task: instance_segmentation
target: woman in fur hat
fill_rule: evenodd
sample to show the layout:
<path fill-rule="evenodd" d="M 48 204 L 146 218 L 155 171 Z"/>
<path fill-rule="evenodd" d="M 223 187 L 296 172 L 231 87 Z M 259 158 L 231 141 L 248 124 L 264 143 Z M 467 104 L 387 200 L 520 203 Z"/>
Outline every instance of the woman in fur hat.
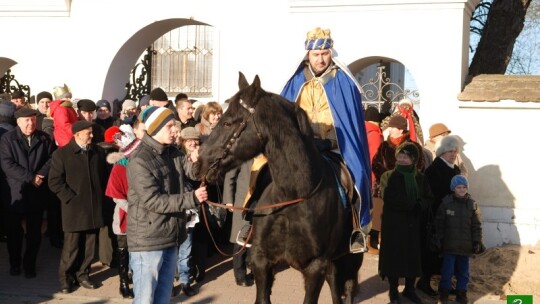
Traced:
<path fill-rule="evenodd" d="M 433 220 L 438 209 L 444 197 L 452 193 L 451 189 L 448 186 L 454 176 L 461 174 L 460 168 L 455 164 L 457 156 L 461 151 L 462 142 L 457 136 L 451 135 L 447 135 L 437 142 L 435 147 L 436 153 L 436 157 L 431 165 L 425 171 L 426 178 L 429 184 L 434 197 L 433 205 L 427 209 L 427 213 L 423 216 L 422 223 L 423 226 L 434 225 Z M 438 253 L 430 251 L 427 245 L 427 240 L 423 239 L 423 256 L 422 260 L 423 266 L 423 274 L 417 284 L 417 288 L 421 290 L 428 295 L 433 297 L 437 296 L 437 292 L 431 287 L 431 279 L 433 275 L 440 273 L 442 260 L 438 255 Z"/>

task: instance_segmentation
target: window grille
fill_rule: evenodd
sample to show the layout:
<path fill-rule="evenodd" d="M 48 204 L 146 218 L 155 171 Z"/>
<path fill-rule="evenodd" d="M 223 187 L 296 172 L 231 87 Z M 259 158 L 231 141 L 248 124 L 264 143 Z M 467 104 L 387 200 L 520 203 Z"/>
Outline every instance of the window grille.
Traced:
<path fill-rule="evenodd" d="M 184 93 L 191 97 L 212 97 L 212 75 L 213 53 L 213 29 L 211 26 L 199 25 L 188 25 L 173 30 L 167 33 L 158 39 L 153 43 L 154 56 L 152 64 L 152 88 L 160 87 L 164 89 L 169 96 L 174 96 L 179 93 Z"/>

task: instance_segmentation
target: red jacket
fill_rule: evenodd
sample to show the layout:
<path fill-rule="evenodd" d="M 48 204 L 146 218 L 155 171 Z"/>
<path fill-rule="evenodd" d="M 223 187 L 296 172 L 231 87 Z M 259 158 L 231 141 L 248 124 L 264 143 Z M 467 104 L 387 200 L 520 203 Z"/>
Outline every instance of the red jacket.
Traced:
<path fill-rule="evenodd" d="M 77 114 L 73 108 L 71 102 L 60 100 L 55 100 L 50 103 L 50 115 L 53 119 L 53 124 L 54 128 L 53 135 L 55 140 L 58 147 L 62 147 L 69 143 L 73 135 L 71 130 L 72 124 L 78 120 Z"/>
<path fill-rule="evenodd" d="M 373 123 L 367 122 L 366 120 L 365 125 L 367 136 L 368 144 L 370 159 L 370 165 L 372 164 L 373 158 L 377 151 L 380 145 L 383 141 L 383 137 L 382 132 L 379 126 Z M 375 181 L 375 177 L 372 171 L 372 186 L 374 185 Z"/>

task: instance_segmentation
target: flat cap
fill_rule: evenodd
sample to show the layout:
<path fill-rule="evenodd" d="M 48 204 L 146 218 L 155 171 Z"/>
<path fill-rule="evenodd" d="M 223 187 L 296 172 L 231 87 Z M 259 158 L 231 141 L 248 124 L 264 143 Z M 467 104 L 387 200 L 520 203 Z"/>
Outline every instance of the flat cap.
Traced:
<path fill-rule="evenodd" d="M 38 112 L 37 111 L 26 107 L 22 107 L 22 108 L 16 111 L 15 112 L 15 118 L 18 118 L 36 116 Z"/>
<path fill-rule="evenodd" d="M 80 110 L 88 112 L 92 112 L 96 110 L 97 107 L 95 102 L 89 99 L 82 99 L 77 102 L 77 109 Z"/>
<path fill-rule="evenodd" d="M 89 128 L 92 127 L 93 123 L 88 121 L 82 120 L 80 120 L 74 123 L 73 124 L 71 128 L 72 132 L 72 134 L 76 134 L 76 133 Z"/>

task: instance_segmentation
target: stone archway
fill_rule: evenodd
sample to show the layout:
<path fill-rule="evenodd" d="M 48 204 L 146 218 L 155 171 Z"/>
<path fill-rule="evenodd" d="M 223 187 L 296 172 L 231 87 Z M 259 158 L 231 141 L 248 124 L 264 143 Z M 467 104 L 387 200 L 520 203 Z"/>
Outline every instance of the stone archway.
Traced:
<path fill-rule="evenodd" d="M 5 57 L 0 57 L 0 76 L 5 74 L 8 69 L 17 64 L 17 62 L 9 58 Z"/>
<path fill-rule="evenodd" d="M 144 52 L 147 47 L 164 34 L 178 27 L 189 25 L 208 25 L 208 24 L 190 19 L 173 18 L 175 19 L 169 19 L 157 21 L 142 28 L 127 40 L 117 52 L 112 61 L 108 70 L 105 80 L 102 94 L 102 98 L 108 100 L 121 99 L 126 95 L 125 86 L 129 79 L 130 72 L 140 55 Z"/>

